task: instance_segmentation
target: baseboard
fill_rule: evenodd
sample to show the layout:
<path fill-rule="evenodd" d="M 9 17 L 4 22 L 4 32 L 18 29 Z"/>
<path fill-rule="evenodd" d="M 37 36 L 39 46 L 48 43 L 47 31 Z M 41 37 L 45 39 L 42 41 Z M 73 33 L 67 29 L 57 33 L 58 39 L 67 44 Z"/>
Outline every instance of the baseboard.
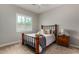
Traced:
<path fill-rule="evenodd" d="M 70 44 L 71 47 L 79 48 L 79 45 L 74 44 Z"/>
<path fill-rule="evenodd" d="M 13 42 L 12 42 L 0 45 L 0 47 L 3 47 L 8 46 L 14 44 L 19 43 L 19 41 L 15 41 Z"/>

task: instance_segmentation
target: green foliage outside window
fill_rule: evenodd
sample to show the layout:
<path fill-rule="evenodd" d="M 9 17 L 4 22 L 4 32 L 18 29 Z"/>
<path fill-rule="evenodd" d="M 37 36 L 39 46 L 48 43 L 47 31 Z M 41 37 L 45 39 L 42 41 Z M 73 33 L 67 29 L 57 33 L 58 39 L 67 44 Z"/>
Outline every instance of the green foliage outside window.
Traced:
<path fill-rule="evenodd" d="M 28 25 L 32 25 L 32 18 L 30 17 L 18 16 L 17 19 L 17 23 L 19 24 L 23 24 L 26 25 L 24 24 Z"/>

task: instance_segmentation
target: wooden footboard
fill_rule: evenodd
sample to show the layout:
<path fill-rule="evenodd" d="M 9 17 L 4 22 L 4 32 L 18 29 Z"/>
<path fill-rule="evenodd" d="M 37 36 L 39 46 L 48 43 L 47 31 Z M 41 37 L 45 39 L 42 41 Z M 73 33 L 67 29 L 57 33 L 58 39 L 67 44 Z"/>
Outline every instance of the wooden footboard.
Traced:
<path fill-rule="evenodd" d="M 35 53 L 38 54 L 39 54 L 39 36 L 36 36 L 36 40 L 35 49 Z"/>
<path fill-rule="evenodd" d="M 35 53 L 38 54 L 39 54 L 39 37 L 40 36 L 36 35 L 35 40 Z M 24 33 L 22 33 L 22 45 L 24 45 L 24 41 L 25 41 L 24 37 Z M 32 38 L 33 38 L 33 37 L 32 36 Z"/>

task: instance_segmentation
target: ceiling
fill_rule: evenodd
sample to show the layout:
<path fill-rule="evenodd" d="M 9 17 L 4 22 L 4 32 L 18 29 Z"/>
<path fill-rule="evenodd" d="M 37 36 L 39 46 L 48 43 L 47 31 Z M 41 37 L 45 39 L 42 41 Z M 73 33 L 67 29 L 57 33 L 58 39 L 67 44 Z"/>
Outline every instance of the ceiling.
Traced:
<path fill-rule="evenodd" d="M 39 13 L 37 14 L 45 12 L 53 8 L 55 8 L 61 6 L 61 4 L 16 4 L 16 6 L 20 7 L 33 12 L 35 13 Z"/>

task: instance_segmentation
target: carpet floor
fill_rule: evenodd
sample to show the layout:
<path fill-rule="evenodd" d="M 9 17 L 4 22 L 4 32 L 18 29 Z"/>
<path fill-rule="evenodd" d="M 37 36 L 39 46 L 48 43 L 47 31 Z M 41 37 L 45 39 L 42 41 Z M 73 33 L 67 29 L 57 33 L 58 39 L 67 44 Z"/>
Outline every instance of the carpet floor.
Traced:
<path fill-rule="evenodd" d="M 0 48 L 0 54 L 34 54 L 34 51 L 30 49 L 30 48 L 26 46 L 22 46 L 22 45 L 18 43 L 19 44 L 16 44 L 4 47 Z M 78 48 L 70 47 L 65 47 L 55 44 L 53 44 L 47 48 L 45 53 L 48 54 L 79 54 L 79 49 Z"/>

